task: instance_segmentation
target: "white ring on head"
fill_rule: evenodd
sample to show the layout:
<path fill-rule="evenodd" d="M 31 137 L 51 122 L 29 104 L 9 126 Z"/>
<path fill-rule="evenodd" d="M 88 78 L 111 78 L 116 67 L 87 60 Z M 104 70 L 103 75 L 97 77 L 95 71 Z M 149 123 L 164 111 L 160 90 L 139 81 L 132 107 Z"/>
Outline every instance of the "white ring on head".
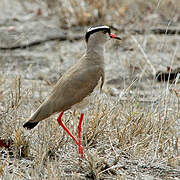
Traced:
<path fill-rule="evenodd" d="M 107 29 L 111 29 L 109 27 L 104 25 L 105 26 L 100 26 L 92 27 L 88 28 L 87 32 L 94 31 L 98 29 L 105 29 L 103 28 Z"/>

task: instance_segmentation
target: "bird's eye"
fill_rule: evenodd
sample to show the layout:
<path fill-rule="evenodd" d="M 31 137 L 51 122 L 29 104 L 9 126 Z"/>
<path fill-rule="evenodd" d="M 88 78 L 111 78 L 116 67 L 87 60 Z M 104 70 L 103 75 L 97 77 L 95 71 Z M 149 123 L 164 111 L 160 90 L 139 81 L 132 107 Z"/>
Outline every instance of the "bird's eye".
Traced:
<path fill-rule="evenodd" d="M 101 31 L 105 34 L 108 32 L 105 30 Z"/>

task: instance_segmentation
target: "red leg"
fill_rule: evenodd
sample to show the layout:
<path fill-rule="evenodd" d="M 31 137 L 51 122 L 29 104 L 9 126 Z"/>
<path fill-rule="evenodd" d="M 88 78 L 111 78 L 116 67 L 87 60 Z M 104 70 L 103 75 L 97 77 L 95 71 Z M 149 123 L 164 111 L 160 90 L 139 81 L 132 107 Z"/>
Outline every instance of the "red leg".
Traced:
<path fill-rule="evenodd" d="M 58 118 L 57 119 L 57 120 L 59 124 L 71 137 L 76 143 L 79 147 L 79 143 L 69 130 L 62 122 L 61 118 L 62 118 L 64 112 L 61 112 Z"/>
<path fill-rule="evenodd" d="M 81 144 L 81 127 L 84 114 L 81 114 L 81 115 L 78 127 L 78 142 L 76 139 L 69 130 L 62 122 L 61 118 L 62 118 L 64 112 L 61 112 L 58 118 L 57 119 L 57 120 L 59 124 L 71 137 L 76 143 L 77 144 L 79 149 L 78 152 L 81 156 L 83 159 L 84 155 L 82 154 L 84 154 L 82 145 Z"/>
<path fill-rule="evenodd" d="M 83 112 L 80 117 L 79 123 L 78 126 L 78 136 L 79 146 L 78 144 L 79 148 L 79 152 L 78 153 L 82 155 L 82 158 L 84 153 L 83 152 L 83 148 L 81 144 L 81 129 L 82 121 L 84 116 Z"/>

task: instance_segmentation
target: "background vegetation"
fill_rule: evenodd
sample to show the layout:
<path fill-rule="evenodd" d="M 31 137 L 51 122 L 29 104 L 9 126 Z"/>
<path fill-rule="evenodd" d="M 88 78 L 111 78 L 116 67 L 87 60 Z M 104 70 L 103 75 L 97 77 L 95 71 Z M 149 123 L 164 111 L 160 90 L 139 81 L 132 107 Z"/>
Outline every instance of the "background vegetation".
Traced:
<path fill-rule="evenodd" d="M 29 47 L 24 50 L 20 48 L 15 50 L 9 49 L 0 51 L 0 60 L 1 64 L 0 72 L 0 176 L 4 179 L 120 179 L 178 179 L 180 175 L 179 133 L 180 121 L 180 88 L 177 77 L 173 85 L 169 81 L 158 83 L 154 76 L 158 70 L 166 70 L 167 66 L 174 68 L 179 67 L 180 61 L 178 32 L 169 37 L 168 29 L 174 28 L 178 30 L 180 26 L 180 0 L 153 0 L 149 1 L 137 0 L 101 0 L 71 0 L 21 1 L 14 1 L 9 5 L 3 0 L 0 7 L 9 20 L 5 22 L 1 21 L 3 27 L 7 27 L 9 32 L 13 32 L 13 28 L 17 29 L 21 27 L 25 30 L 33 22 L 43 23 L 47 19 L 55 19 L 56 24 L 60 31 L 72 32 L 76 34 L 84 32 L 89 25 L 107 24 L 123 38 L 122 43 L 112 42 L 107 46 L 106 60 L 107 58 L 106 70 L 107 78 L 104 93 L 100 95 L 96 94 L 92 103 L 86 113 L 83 125 L 83 144 L 85 151 L 85 159 L 80 159 L 77 152 L 77 147 L 57 123 L 57 115 L 52 116 L 47 120 L 40 123 L 37 128 L 30 131 L 23 129 L 22 125 L 30 115 L 42 102 L 52 89 L 57 79 L 84 53 L 84 44 L 78 40 L 69 40 L 62 42 L 48 42 L 35 47 Z M 76 134 L 78 120 L 80 113 L 69 110 L 64 114 L 63 119 L 66 125 Z M 164 34 L 154 34 L 153 28 L 166 29 Z M 27 33 L 21 33 L 16 41 L 26 40 Z M 35 40 L 38 33 L 33 31 Z M 42 55 L 45 51 L 47 58 Z M 38 38 L 43 36 L 42 32 Z"/>

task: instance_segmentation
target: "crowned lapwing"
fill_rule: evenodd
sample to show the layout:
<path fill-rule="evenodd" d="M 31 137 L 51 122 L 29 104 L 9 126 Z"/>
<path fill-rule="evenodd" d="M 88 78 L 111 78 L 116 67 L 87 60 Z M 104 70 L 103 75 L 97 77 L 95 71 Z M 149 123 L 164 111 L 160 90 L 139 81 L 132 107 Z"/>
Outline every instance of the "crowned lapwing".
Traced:
<path fill-rule="evenodd" d="M 60 125 L 69 134 L 79 147 L 79 154 L 83 155 L 83 149 L 81 145 L 81 126 L 84 114 L 82 113 L 79 121 L 78 130 L 78 140 L 75 138 L 62 122 L 61 117 L 62 119 L 63 112 L 73 107 L 74 108 L 88 98 L 100 81 L 100 88 L 102 88 L 104 81 L 104 52 L 105 44 L 108 40 L 112 38 L 117 39 L 121 39 L 115 35 L 111 33 L 109 26 L 96 26 L 94 27 L 90 27 L 87 31 L 85 35 L 85 39 L 87 47 L 84 56 L 78 60 L 78 62 L 69 69 L 59 80 L 54 87 L 52 93 L 45 100 L 40 106 L 31 116 L 28 120 L 23 126 L 28 129 L 32 129 L 42 120 L 46 119 L 54 113 L 61 112 L 57 120 Z"/>

